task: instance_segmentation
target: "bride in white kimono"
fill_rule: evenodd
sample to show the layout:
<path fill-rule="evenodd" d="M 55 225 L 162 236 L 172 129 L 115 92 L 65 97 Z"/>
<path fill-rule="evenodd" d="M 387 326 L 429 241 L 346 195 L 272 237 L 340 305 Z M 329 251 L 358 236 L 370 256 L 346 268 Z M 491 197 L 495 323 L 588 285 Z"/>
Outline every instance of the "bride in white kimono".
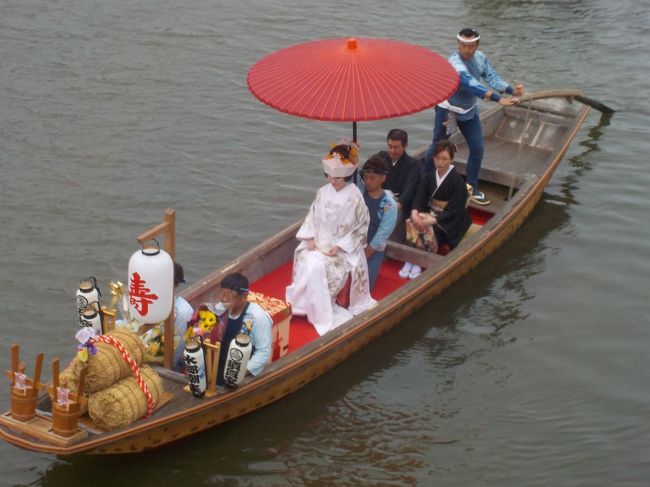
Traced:
<path fill-rule="evenodd" d="M 364 249 L 369 221 L 369 214 L 361 193 L 355 184 L 349 183 L 358 164 L 350 161 L 350 152 L 356 149 L 346 145 L 336 145 L 322 161 L 329 183 L 320 188 L 303 224 L 295 236 L 301 241 L 294 253 L 292 284 L 286 288 L 286 299 L 292 306 L 293 314 L 306 315 L 321 336 L 356 315 L 375 305 L 376 301 L 370 296 L 367 264 Z M 351 278 L 349 309 L 339 306 L 334 300 L 345 284 L 349 274 Z"/>

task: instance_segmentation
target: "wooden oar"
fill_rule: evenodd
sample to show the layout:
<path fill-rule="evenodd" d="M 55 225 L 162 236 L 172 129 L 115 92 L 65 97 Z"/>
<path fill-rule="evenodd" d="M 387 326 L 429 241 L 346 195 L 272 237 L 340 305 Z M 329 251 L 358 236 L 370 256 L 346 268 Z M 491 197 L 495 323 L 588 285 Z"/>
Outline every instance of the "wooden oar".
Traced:
<path fill-rule="evenodd" d="M 558 89 L 556 90 L 546 90 L 524 94 L 522 97 L 518 97 L 522 103 L 538 99 L 551 98 L 573 98 L 580 102 L 593 108 L 605 114 L 611 114 L 615 112 L 615 110 L 600 102 L 584 95 L 583 90 L 567 89 Z"/>
<path fill-rule="evenodd" d="M 575 99 L 586 105 L 590 106 L 595 109 L 605 114 L 611 114 L 615 113 L 615 110 L 608 106 L 598 101 L 583 95 L 577 95 Z"/>

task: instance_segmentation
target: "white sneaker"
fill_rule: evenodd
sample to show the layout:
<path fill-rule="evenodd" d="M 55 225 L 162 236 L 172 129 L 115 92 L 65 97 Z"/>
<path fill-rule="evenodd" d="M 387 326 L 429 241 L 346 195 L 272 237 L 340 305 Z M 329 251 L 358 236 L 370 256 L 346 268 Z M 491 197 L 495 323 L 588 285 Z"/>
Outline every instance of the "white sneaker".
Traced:
<path fill-rule="evenodd" d="M 413 265 L 410 272 L 408 276 L 408 278 L 412 280 L 419 276 L 422 272 L 422 268 L 418 265 Z"/>
<path fill-rule="evenodd" d="M 491 203 L 490 202 L 483 193 L 475 189 L 471 197 L 471 200 L 476 203 L 480 205 L 488 205 Z"/>
<path fill-rule="evenodd" d="M 407 279 L 408 278 L 410 273 L 413 266 L 414 265 L 408 262 L 405 262 L 404 266 L 402 268 L 399 272 L 399 276 L 405 279 Z"/>

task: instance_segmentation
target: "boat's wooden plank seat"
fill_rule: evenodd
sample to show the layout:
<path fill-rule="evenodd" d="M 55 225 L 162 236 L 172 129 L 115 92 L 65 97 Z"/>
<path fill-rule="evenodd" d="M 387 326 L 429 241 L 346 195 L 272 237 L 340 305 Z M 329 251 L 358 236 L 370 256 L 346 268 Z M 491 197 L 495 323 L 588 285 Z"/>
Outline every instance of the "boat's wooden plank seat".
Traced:
<path fill-rule="evenodd" d="M 440 260 L 444 259 L 442 255 L 435 254 L 396 242 L 388 240 L 385 252 L 386 257 L 403 262 L 410 262 L 419 265 L 424 268 L 428 268 Z"/>
<path fill-rule="evenodd" d="M 488 160 L 483 162 L 480 175 L 480 186 L 482 191 L 484 183 L 492 183 L 496 185 L 508 188 L 512 185 L 516 189 L 523 183 L 523 179 L 522 175 L 526 173 L 535 173 L 536 163 L 527 163 L 517 164 L 515 159 L 516 155 L 509 154 L 506 143 L 500 142 L 503 151 L 499 151 L 497 155 L 492 154 Z M 454 161 L 456 170 L 462 175 L 466 176 L 466 158 L 462 157 L 457 157 Z M 500 157 L 498 161 L 493 160 L 496 157 Z"/>

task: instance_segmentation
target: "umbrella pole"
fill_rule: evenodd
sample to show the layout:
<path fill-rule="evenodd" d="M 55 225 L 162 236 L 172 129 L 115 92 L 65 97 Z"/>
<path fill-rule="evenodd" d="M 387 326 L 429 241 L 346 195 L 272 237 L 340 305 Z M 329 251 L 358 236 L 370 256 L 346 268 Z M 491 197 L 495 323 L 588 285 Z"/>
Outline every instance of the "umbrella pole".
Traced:
<path fill-rule="evenodd" d="M 357 123 L 355 120 L 353 123 L 353 141 L 356 145 L 357 141 Z"/>

